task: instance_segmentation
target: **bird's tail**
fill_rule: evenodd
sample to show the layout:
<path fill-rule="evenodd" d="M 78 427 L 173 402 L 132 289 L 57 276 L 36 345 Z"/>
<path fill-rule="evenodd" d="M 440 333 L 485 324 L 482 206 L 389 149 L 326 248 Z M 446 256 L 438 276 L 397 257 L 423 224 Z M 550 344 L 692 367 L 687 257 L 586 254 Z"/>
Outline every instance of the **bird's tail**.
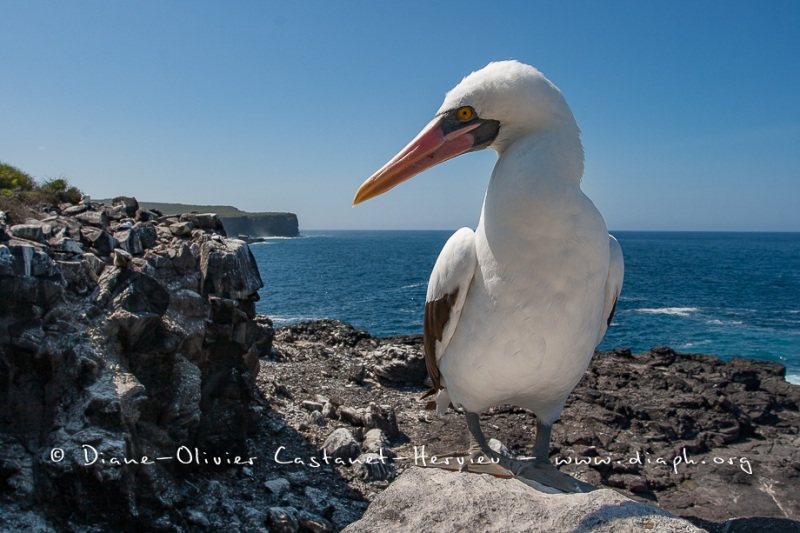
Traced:
<path fill-rule="evenodd" d="M 436 409 L 437 415 L 443 415 L 447 412 L 447 408 L 451 406 L 451 401 L 448 393 L 446 388 L 440 390 L 437 396 L 435 401 L 436 405 Z"/>
<path fill-rule="evenodd" d="M 437 394 L 436 399 L 426 402 L 425 410 L 432 410 L 436 409 L 437 415 L 440 416 L 446 414 L 448 408 L 456 409 L 452 404 L 446 388 L 437 389 L 432 387 L 421 396 L 420 399 L 424 399 Z"/>

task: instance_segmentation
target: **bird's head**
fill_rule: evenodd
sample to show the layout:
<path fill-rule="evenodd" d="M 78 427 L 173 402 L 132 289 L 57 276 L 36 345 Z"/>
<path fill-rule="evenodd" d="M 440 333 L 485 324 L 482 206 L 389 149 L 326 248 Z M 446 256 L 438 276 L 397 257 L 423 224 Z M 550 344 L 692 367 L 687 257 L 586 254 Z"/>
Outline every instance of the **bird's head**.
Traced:
<path fill-rule="evenodd" d="M 534 67 L 515 61 L 503 61 L 492 63 L 468 76 L 447 94 L 442 105 L 432 121 L 400 152 L 360 186 L 353 201 L 353 206 L 379 195 L 433 166 L 467 152 L 489 148 L 501 153 L 516 140 L 532 133 L 559 124 L 566 124 L 578 131 L 573 116 L 560 91 Z"/>

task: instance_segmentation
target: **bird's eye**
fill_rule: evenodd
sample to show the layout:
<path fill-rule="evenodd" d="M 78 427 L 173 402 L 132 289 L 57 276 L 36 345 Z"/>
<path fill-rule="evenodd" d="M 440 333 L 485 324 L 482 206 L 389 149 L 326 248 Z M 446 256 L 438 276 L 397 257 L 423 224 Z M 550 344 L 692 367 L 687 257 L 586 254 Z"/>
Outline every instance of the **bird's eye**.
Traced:
<path fill-rule="evenodd" d="M 458 109 L 456 113 L 459 121 L 462 122 L 466 122 L 472 120 L 475 116 L 475 112 L 473 108 L 469 106 L 465 106 Z"/>

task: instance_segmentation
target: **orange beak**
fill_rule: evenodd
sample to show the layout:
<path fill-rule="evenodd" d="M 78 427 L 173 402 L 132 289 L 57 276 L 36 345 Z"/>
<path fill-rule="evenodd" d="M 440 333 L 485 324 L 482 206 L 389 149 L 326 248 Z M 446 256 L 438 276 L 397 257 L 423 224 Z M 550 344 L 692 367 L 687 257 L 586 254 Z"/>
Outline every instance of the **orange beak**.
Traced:
<path fill-rule="evenodd" d="M 469 151 L 475 146 L 475 137 L 469 133 L 481 125 L 478 121 L 445 134 L 443 127 L 443 120 L 440 116 L 432 120 L 409 144 L 374 174 L 362 183 L 355 195 L 353 202 L 354 206 L 379 195 L 393 188 L 403 182 L 431 167 Z"/>

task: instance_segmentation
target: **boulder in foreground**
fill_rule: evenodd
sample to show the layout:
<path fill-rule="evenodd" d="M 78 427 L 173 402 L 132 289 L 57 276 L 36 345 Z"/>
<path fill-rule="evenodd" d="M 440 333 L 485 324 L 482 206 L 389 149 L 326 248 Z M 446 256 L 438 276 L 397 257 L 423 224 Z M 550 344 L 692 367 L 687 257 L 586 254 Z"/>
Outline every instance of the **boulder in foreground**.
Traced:
<path fill-rule="evenodd" d="M 687 521 L 651 505 L 636 502 L 610 489 L 604 489 L 584 494 L 557 495 L 545 494 L 517 480 L 496 478 L 489 476 L 413 467 L 374 500 L 362 518 L 344 529 L 348 533 L 383 531 L 436 531 L 441 533 L 468 531 L 499 532 L 568 531 L 616 532 L 621 531 L 698 532 L 702 531 Z"/>

